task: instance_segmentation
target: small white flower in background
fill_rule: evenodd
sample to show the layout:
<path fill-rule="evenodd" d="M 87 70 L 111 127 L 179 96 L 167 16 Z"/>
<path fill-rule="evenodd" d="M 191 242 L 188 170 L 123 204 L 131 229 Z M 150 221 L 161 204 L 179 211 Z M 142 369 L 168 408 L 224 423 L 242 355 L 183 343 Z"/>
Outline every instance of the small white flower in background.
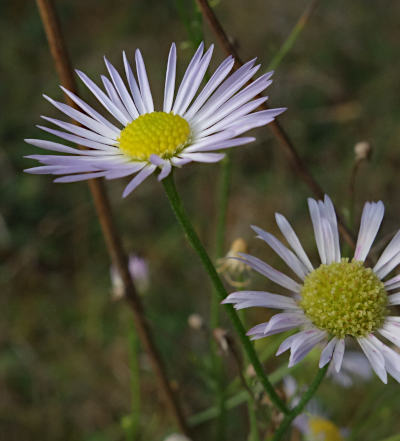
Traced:
<path fill-rule="evenodd" d="M 179 434 L 172 434 L 163 440 L 166 441 L 191 441 L 190 439 L 183 435 Z"/>
<path fill-rule="evenodd" d="M 148 265 L 146 260 L 142 258 L 132 254 L 129 255 L 128 267 L 136 288 L 140 294 L 145 294 L 149 286 L 149 270 Z M 112 294 L 114 299 L 121 299 L 124 295 L 124 286 L 123 281 L 121 277 L 117 268 L 112 265 L 110 269 L 110 273 L 112 285 Z"/>
<path fill-rule="evenodd" d="M 175 94 L 176 66 L 176 44 L 171 45 L 167 64 L 163 105 L 159 111 L 155 109 L 144 62 L 140 51 L 136 49 L 135 56 L 137 80 L 124 51 L 123 56 L 126 82 L 112 64 L 105 58 L 105 62 L 110 78 L 101 74 L 104 90 L 99 87 L 83 72 L 77 71 L 78 76 L 110 115 L 104 117 L 72 92 L 62 88 L 81 111 L 45 96 L 47 100 L 62 112 L 77 122 L 80 126 L 52 118 L 42 118 L 64 130 L 38 126 L 43 130 L 70 142 L 86 147 L 86 151 L 55 142 L 28 138 L 26 142 L 43 149 L 63 154 L 61 155 L 31 155 L 27 157 L 41 162 L 40 166 L 24 170 L 29 173 L 61 175 L 54 182 L 71 182 L 101 177 L 115 179 L 135 175 L 124 189 L 124 198 L 149 176 L 159 169 L 158 179 L 162 180 L 169 175 L 173 167 L 180 167 L 191 162 L 211 163 L 220 161 L 226 155 L 214 152 L 255 141 L 254 137 L 238 137 L 250 129 L 267 124 L 286 109 L 271 109 L 254 112 L 268 97 L 256 97 L 271 84 L 272 71 L 251 82 L 261 65 L 255 65 L 255 59 L 248 62 L 228 77 L 235 61 L 231 56 L 223 61 L 202 89 L 200 87 L 210 63 L 213 51 L 213 45 L 204 53 L 203 42 L 197 50 L 188 66 L 178 89 Z"/>
<path fill-rule="evenodd" d="M 289 367 L 301 361 L 317 344 L 324 344 L 319 364 L 321 368 L 331 361 L 336 371 L 340 371 L 345 351 L 345 338 L 350 337 L 357 341 L 375 372 L 383 382 L 387 384 L 387 372 L 400 382 L 400 354 L 378 339 L 378 334 L 400 348 L 400 318 L 395 311 L 391 311 L 391 306 L 400 304 L 400 275 L 383 281 L 400 263 L 400 230 L 392 239 L 373 268 L 365 267 L 365 261 L 383 219 L 384 207 L 382 202 L 366 203 L 364 207 L 354 256 L 352 260 L 341 257 L 336 215 L 331 200 L 326 195 L 324 201 L 308 200 L 309 208 L 321 264 L 314 268 L 293 229 L 284 216 L 276 214 L 277 225 L 291 247 L 292 251 L 271 234 L 257 227 L 252 227 L 260 239 L 266 242 L 282 259 L 297 277 L 298 282 L 257 258 L 246 254 L 241 254 L 243 261 L 261 274 L 290 292 L 291 297 L 262 291 L 240 291 L 231 293 L 223 303 L 234 303 L 236 309 L 255 307 L 281 309 L 285 312 L 274 315 L 269 322 L 256 325 L 248 333 L 254 340 L 300 327 L 300 331 L 284 340 L 276 355 L 290 349 Z"/>
<path fill-rule="evenodd" d="M 341 429 L 330 420 L 325 415 L 317 401 L 314 399 L 307 404 L 305 412 L 297 416 L 293 422 L 293 424 L 304 436 L 306 441 L 344 441 L 347 430 Z M 289 399 L 291 408 L 295 407 L 298 403 L 300 399 L 297 381 L 291 376 L 286 376 L 283 381 L 284 391 L 287 398 Z"/>
<path fill-rule="evenodd" d="M 238 288 L 246 286 L 249 282 L 249 275 L 250 267 L 239 258 L 241 253 L 247 253 L 247 244 L 242 238 L 238 238 L 233 241 L 230 249 L 225 257 L 218 259 L 217 264 L 217 269 L 220 274 L 222 274 L 226 281 L 232 286 Z"/>

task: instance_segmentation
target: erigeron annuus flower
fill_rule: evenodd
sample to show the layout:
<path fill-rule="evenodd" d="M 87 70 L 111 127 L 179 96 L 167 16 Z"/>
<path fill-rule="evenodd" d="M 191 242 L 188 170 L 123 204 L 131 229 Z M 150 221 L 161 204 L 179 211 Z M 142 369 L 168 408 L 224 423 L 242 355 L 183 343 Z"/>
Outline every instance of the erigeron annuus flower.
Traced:
<path fill-rule="evenodd" d="M 240 291 L 231 293 L 223 303 L 234 303 L 236 309 L 255 307 L 282 309 L 282 313 L 274 315 L 268 322 L 257 325 L 248 332 L 253 340 L 297 328 L 301 330 L 284 340 L 276 355 L 291 349 L 289 366 L 299 363 L 317 344 L 324 344 L 318 366 L 322 367 L 332 360 L 335 371 L 340 372 L 345 350 L 345 338 L 352 338 L 358 342 L 376 374 L 386 384 L 388 373 L 400 382 L 400 355 L 377 337 L 380 336 L 400 348 L 400 319 L 391 309 L 392 305 L 400 305 L 400 275 L 383 281 L 400 263 L 400 230 L 390 241 L 373 268 L 366 267 L 365 261 L 378 231 L 384 215 L 384 206 L 382 202 L 366 203 L 363 210 L 359 232 L 353 259 L 342 258 L 340 248 L 336 215 L 331 200 L 326 195 L 324 201 L 309 199 L 308 203 L 321 265 L 314 268 L 289 222 L 280 214 L 276 214 L 277 225 L 292 249 L 287 247 L 273 235 L 257 227 L 252 227 L 260 239 L 266 242 L 282 259 L 297 277 L 298 282 L 257 258 L 243 253 L 242 259 L 255 270 L 275 283 L 288 290 L 292 295 L 288 296 L 259 291 Z"/>
<path fill-rule="evenodd" d="M 319 402 L 314 399 L 307 404 L 305 411 L 296 417 L 293 422 L 293 425 L 303 434 L 306 441 L 344 441 L 347 430 L 341 429 L 332 421 L 327 416 L 320 406 Z M 295 378 L 288 376 L 283 379 L 283 387 L 285 395 L 289 402 L 290 407 L 293 408 L 298 404 L 300 400 L 299 388 Z M 346 360 L 346 354 L 344 358 Z"/>
<path fill-rule="evenodd" d="M 135 175 L 125 188 L 122 196 L 126 196 L 155 171 L 159 170 L 158 179 L 162 180 L 169 175 L 173 166 L 180 167 L 191 162 L 211 163 L 219 161 L 225 156 L 217 151 L 253 142 L 255 138 L 239 136 L 254 127 L 266 125 L 286 109 L 255 110 L 268 99 L 258 95 L 271 84 L 272 72 L 262 75 L 254 81 L 250 82 L 260 67 L 253 59 L 229 76 L 235 61 L 231 56 L 222 62 L 200 91 L 200 87 L 210 63 L 213 50 L 213 45 L 204 53 L 203 42 L 194 54 L 175 95 L 176 63 L 176 44 L 171 44 L 166 72 L 163 106 L 159 110 L 155 109 L 144 62 L 140 51 L 136 50 L 135 56 L 137 81 L 125 53 L 123 59 L 126 82 L 111 63 L 105 57 L 105 62 L 110 78 L 101 75 L 104 91 L 82 72 L 77 71 L 79 77 L 110 115 L 104 117 L 72 92 L 61 88 L 81 110 L 76 109 L 45 96 L 56 108 L 77 122 L 80 126 L 48 117 L 42 118 L 64 130 L 38 126 L 43 130 L 73 143 L 84 146 L 87 150 L 81 150 L 52 141 L 33 139 L 25 140 L 31 144 L 63 155 L 31 155 L 27 157 L 38 161 L 43 165 L 25 170 L 30 173 L 61 175 L 54 182 L 71 182 L 101 177 L 112 179 Z"/>

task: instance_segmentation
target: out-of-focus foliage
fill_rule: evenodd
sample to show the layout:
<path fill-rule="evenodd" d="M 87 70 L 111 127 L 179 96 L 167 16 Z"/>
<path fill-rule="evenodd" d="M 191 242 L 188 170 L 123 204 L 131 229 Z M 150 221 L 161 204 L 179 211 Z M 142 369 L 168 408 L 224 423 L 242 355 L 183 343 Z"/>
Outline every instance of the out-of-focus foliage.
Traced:
<path fill-rule="evenodd" d="M 0 88 L 1 98 L 0 121 L 0 293 L 0 433 L 9 441 L 117 441 L 125 438 L 120 422 L 130 409 L 128 332 L 131 325 L 131 315 L 124 302 L 113 302 L 110 293 L 109 262 L 86 184 L 53 184 L 48 176 L 23 175 L 22 170 L 32 165 L 23 156 L 34 152 L 22 139 L 42 136 L 34 125 L 40 122 L 39 115 L 57 115 L 40 94 L 62 98 L 34 1 L 0 2 Z M 375 2 L 341 0 L 321 3 L 297 42 L 278 68 L 269 91 L 272 105 L 289 107 L 281 120 L 318 180 L 346 215 L 354 144 L 367 139 L 373 146 L 372 161 L 361 168 L 357 183 L 357 210 L 365 199 L 382 199 L 388 209 L 383 231 L 391 235 L 399 224 L 400 110 L 399 3 L 386 0 Z M 144 300 L 154 332 L 172 378 L 177 381 L 189 416 L 213 405 L 214 384 L 209 375 L 209 342 L 206 333 L 188 328 L 187 317 L 194 311 L 202 314 L 207 322 L 210 285 L 175 223 L 160 185 L 153 178 L 137 189 L 127 200 L 121 200 L 122 184 L 117 182 L 107 184 L 115 213 L 129 251 L 138 252 L 148 259 L 151 270 L 151 288 Z M 74 65 L 94 76 L 104 73 L 103 54 L 121 67 L 121 50 L 126 49 L 131 57 L 136 46 L 142 48 L 156 101 L 160 104 L 169 42 L 177 41 L 182 68 L 193 52 L 173 0 L 121 1 L 56 1 Z M 250 222 L 276 233 L 272 212 L 283 212 L 292 222 L 308 250 L 314 249 L 304 201 L 310 191 L 292 174 L 277 143 L 266 128 L 256 131 L 258 143 L 233 151 L 233 187 L 229 206 L 226 248 L 235 237 L 245 237 L 253 252 L 279 266 L 271 252 L 251 237 Z M 216 10 L 244 60 L 258 56 L 263 66 L 267 66 L 308 2 L 282 2 L 277 0 L 221 1 Z M 361 384 L 349 393 L 328 382 L 321 389 L 320 398 L 337 424 L 354 430 L 351 440 L 375 441 L 399 431 L 399 385 L 384 386 L 375 380 L 366 387 Z M 177 172 L 178 184 L 200 235 L 212 250 L 215 227 L 215 176 L 220 166 L 191 165 Z M 164 407 L 145 354 L 140 354 L 142 402 L 141 440 L 160 439 L 173 429 Z M 247 433 L 246 414 L 239 405 L 229 415 L 229 440 L 242 441 Z M 213 433 L 213 422 L 197 426 L 204 440 Z M 286 361 L 284 356 L 266 362 L 270 372 Z M 273 338 L 260 343 L 260 351 L 280 341 Z M 302 384 L 310 378 L 298 368 L 295 373 Z M 226 360 L 227 375 L 234 379 L 235 367 Z M 266 315 L 260 309 L 258 318 L 248 315 L 248 325 Z M 261 287 L 266 281 L 255 277 L 251 286 Z M 212 36 L 207 29 L 206 40 L 211 44 Z M 216 63 L 224 55 L 217 49 Z"/>

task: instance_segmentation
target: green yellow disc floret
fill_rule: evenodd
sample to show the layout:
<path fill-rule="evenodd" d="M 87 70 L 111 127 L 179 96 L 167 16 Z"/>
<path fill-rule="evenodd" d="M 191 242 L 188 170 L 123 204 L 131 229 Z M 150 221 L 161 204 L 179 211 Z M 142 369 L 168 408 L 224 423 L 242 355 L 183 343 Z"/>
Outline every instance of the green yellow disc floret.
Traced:
<path fill-rule="evenodd" d="M 190 127 L 187 121 L 180 116 L 172 113 L 160 112 L 153 112 L 141 115 L 126 126 L 122 131 L 118 140 L 120 149 L 126 154 L 136 160 L 143 161 L 149 160 L 151 155 L 155 154 L 164 159 L 170 158 L 181 151 L 189 141 L 190 135 Z"/>
<path fill-rule="evenodd" d="M 385 318 L 388 302 L 387 295 L 384 285 L 371 268 L 366 268 L 361 261 L 349 261 L 343 258 L 342 261 L 329 264 L 323 264 L 306 277 L 301 293 L 300 305 L 313 324 L 319 328 L 338 338 L 342 338 L 347 335 L 355 337 L 363 337 L 381 327 Z"/>

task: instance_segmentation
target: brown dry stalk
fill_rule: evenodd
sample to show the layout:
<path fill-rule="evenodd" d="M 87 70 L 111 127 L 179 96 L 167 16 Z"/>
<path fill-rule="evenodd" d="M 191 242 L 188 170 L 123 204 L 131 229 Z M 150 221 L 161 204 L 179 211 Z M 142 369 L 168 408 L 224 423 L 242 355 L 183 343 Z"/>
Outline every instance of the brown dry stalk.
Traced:
<path fill-rule="evenodd" d="M 90 179 L 88 183 L 94 202 L 97 214 L 110 257 L 112 261 L 118 269 L 124 284 L 125 297 L 133 313 L 135 325 L 141 342 L 150 359 L 153 371 L 156 376 L 170 413 L 174 418 L 181 432 L 190 437 L 191 435 L 176 394 L 172 389 L 167 377 L 166 369 L 154 342 L 149 325 L 145 317 L 143 306 L 135 287 L 129 271 L 127 258 L 123 248 L 120 235 L 115 224 L 109 200 L 103 183 L 96 179 Z M 62 85 L 77 95 L 77 88 L 66 46 L 62 33 L 60 23 L 53 4 L 52 0 L 37 0 L 37 4 L 48 41 L 53 60 Z M 69 105 L 76 108 L 75 104 L 66 96 L 66 100 Z"/>
<path fill-rule="evenodd" d="M 279 143 L 287 158 L 292 168 L 295 172 L 306 184 L 317 198 L 323 198 L 325 192 L 312 175 L 307 166 L 298 153 L 290 138 L 276 119 L 269 123 L 268 126 Z M 229 39 L 224 29 L 209 4 L 207 0 L 196 0 L 201 12 L 211 28 L 225 53 L 234 57 L 235 61 L 234 69 L 240 68 L 243 64 L 234 46 Z M 353 248 L 355 248 L 355 242 L 352 234 L 347 227 L 344 222 L 338 214 L 338 210 L 336 210 L 339 228 L 346 242 Z M 265 103 L 260 106 L 261 109 L 269 109 Z"/>

